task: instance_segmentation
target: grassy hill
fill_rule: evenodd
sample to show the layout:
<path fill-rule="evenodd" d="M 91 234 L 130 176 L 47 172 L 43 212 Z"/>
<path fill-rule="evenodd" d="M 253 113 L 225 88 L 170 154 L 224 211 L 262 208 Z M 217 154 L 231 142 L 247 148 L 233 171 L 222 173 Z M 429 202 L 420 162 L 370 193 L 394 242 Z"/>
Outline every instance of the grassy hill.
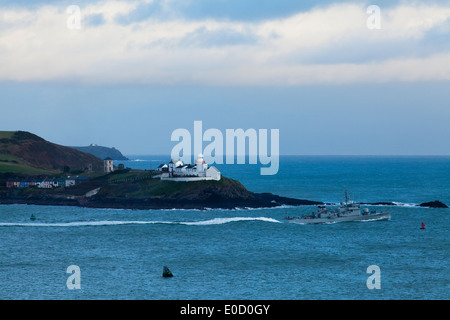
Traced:
<path fill-rule="evenodd" d="M 93 171 L 101 172 L 103 169 L 103 161 L 95 156 L 74 149 L 49 142 L 31 133 L 23 131 L 0 131 L 0 174 L 11 173 L 24 175 L 58 174 L 64 172 L 75 172 L 79 173 L 84 172 L 88 165 L 92 165 Z"/>
<path fill-rule="evenodd" d="M 163 180 L 153 178 L 159 172 L 151 171 L 143 172 L 139 170 L 122 170 L 98 178 L 94 180 L 101 180 L 103 187 L 97 195 L 104 197 L 114 197 L 140 199 L 159 199 L 183 201 L 201 201 L 219 196 L 225 199 L 234 199 L 232 198 L 246 199 L 253 198 L 253 194 L 246 189 L 240 182 L 223 176 L 220 181 L 206 181 L 180 182 Z"/>
<path fill-rule="evenodd" d="M 9 154 L 0 154 L 0 173 L 28 174 L 33 175 L 47 174 L 54 173 L 58 173 L 53 170 L 46 170 L 35 168 L 30 166 L 21 159 Z"/>
<path fill-rule="evenodd" d="M 160 173 L 155 171 L 148 171 L 133 169 L 127 169 L 123 170 L 118 170 L 108 174 L 100 175 L 81 184 L 65 189 L 56 189 L 51 193 L 77 196 L 81 196 L 94 189 L 100 188 L 97 195 L 103 198 L 134 199 L 149 199 L 182 200 L 203 200 L 213 195 L 219 195 L 225 198 L 240 198 L 238 199 L 253 197 L 253 194 L 246 189 L 240 182 L 229 178 L 223 177 L 218 181 L 205 181 L 181 182 L 162 180 L 158 177 Z"/>
<path fill-rule="evenodd" d="M 167 209 L 180 208 L 189 209 L 222 208 L 226 209 L 252 207 L 250 208 L 272 207 L 282 205 L 304 205 L 323 204 L 319 202 L 282 197 L 268 193 L 254 193 L 248 190 L 238 181 L 222 176 L 219 181 L 205 181 L 183 182 L 159 180 L 157 171 L 150 171 L 125 169 L 93 177 L 87 181 L 68 188 L 43 189 L 37 188 L 8 189 L 0 190 L 0 203 L 19 203 L 53 205 L 65 205 L 104 208 L 153 209 Z"/>

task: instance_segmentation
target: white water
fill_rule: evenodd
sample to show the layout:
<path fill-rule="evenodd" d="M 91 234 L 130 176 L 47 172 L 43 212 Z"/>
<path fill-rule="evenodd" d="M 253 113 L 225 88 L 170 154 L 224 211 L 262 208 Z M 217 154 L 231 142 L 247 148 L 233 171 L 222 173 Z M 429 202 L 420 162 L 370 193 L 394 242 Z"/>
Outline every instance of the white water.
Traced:
<path fill-rule="evenodd" d="M 231 218 L 215 218 L 210 220 L 185 222 L 181 221 L 131 221 L 84 221 L 74 222 L 56 223 L 41 223 L 37 222 L 19 223 L 10 223 L 6 222 L 0 223 L 0 227 L 72 227 L 95 226 L 125 225 L 136 224 L 170 224 L 191 225 L 195 225 L 199 226 L 204 225 L 218 225 L 227 223 L 231 222 L 246 221 L 260 221 L 276 223 L 282 223 L 275 219 L 264 217 L 233 217 Z"/>

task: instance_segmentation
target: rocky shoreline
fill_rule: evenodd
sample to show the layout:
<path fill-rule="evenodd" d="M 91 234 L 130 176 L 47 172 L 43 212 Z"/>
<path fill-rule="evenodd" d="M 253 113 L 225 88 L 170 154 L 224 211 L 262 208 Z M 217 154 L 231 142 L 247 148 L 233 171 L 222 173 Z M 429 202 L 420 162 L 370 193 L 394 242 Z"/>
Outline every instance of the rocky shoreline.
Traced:
<path fill-rule="evenodd" d="M 239 181 L 222 176 L 221 181 L 209 181 L 185 182 L 163 181 L 154 177 L 158 172 L 135 170 L 122 170 L 92 178 L 70 187 L 52 188 L 38 188 L 34 187 L 18 188 L 0 187 L 0 204 L 19 204 L 65 206 L 73 206 L 97 208 L 138 209 L 144 210 L 155 209 L 209 209 L 262 208 L 270 208 L 284 206 L 295 206 L 336 205 L 323 202 L 279 196 L 271 193 L 255 193 L 246 189 Z M 444 203 L 437 201 L 426 202 L 416 206 L 434 208 L 448 208 Z M 375 203 L 361 203 L 365 205 L 402 206 L 392 202 L 377 202 Z"/>
<path fill-rule="evenodd" d="M 73 206 L 93 208 L 137 209 L 137 210 L 172 209 L 196 209 L 200 210 L 211 209 L 263 208 L 271 208 L 283 206 L 305 206 L 326 205 L 326 203 L 315 201 L 278 196 L 271 193 L 252 193 L 253 197 L 245 199 L 240 198 L 232 199 L 222 199 L 218 196 L 200 200 L 190 199 L 167 199 L 161 198 L 133 199 L 111 198 L 104 198 L 97 196 L 88 197 L 84 196 L 78 197 L 46 196 L 24 196 L 0 197 L 0 204 L 15 204 L 38 205 L 63 206 Z M 437 208 L 447 208 L 449 207 L 438 200 L 415 205 L 416 207 Z M 376 202 L 372 203 L 361 203 L 362 205 L 391 206 L 403 206 L 392 202 Z"/>
<path fill-rule="evenodd" d="M 448 208 L 448 206 L 440 201 L 436 200 L 435 201 L 427 202 L 425 202 L 420 204 L 412 205 L 417 207 L 436 208 Z M 378 205 L 385 206 L 404 206 L 402 205 L 397 203 L 391 202 L 376 202 L 374 203 L 360 203 L 363 205 L 375 205 L 380 206 Z"/>
<path fill-rule="evenodd" d="M 132 199 L 90 197 L 65 198 L 63 197 L 16 197 L 0 198 L 0 204 L 16 204 L 39 205 L 64 206 L 74 206 L 94 208 L 136 209 L 140 210 L 159 209 L 197 209 L 201 210 L 210 209 L 225 209 L 248 208 L 271 208 L 286 205 L 290 206 L 317 205 L 324 204 L 321 202 L 283 197 L 267 193 L 255 193 L 253 199 L 226 199 L 212 198 L 198 201 L 192 200 L 160 199 L 162 198 Z"/>

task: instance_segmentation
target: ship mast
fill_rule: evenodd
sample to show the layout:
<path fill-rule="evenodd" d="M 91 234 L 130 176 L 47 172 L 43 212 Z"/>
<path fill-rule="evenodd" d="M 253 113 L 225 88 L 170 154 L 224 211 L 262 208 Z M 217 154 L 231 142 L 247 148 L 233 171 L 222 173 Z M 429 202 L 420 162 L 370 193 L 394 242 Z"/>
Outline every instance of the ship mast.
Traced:
<path fill-rule="evenodd" d="M 346 187 L 345 189 L 345 194 L 344 192 L 345 196 L 345 202 L 347 205 L 350 201 L 350 198 Z"/>

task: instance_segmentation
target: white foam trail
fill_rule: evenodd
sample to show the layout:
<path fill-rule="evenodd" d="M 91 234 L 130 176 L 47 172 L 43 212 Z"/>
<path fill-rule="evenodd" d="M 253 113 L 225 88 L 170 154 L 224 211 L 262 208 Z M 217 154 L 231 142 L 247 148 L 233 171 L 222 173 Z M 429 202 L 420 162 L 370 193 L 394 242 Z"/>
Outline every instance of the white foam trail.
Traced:
<path fill-rule="evenodd" d="M 0 223 L 0 227 L 72 227 L 95 226 L 123 225 L 136 224 L 170 224 L 193 225 L 218 225 L 227 223 L 231 222 L 244 221 L 262 221 L 276 223 L 282 223 L 279 221 L 271 218 L 263 217 L 234 217 L 230 218 L 215 218 L 210 220 L 198 221 L 185 222 L 181 221 L 83 221 L 77 222 L 55 223 L 38 223 L 34 222 L 24 223 L 20 223 L 8 222 Z"/>
<path fill-rule="evenodd" d="M 113 225 L 136 224 L 146 224 L 163 223 L 165 222 L 149 221 L 83 221 L 79 222 L 55 223 L 34 223 L 36 222 L 28 223 L 0 223 L 0 226 L 13 226 L 34 227 L 69 227 L 92 226 L 102 226 Z M 169 221 L 165 223 L 170 223 Z"/>
<path fill-rule="evenodd" d="M 262 221 L 276 223 L 281 223 L 281 222 L 275 219 L 264 217 L 259 217 L 255 218 L 251 217 L 235 217 L 231 218 L 215 218 L 210 220 L 193 222 L 181 222 L 181 224 L 190 225 L 214 225 L 240 221 Z"/>
<path fill-rule="evenodd" d="M 365 220 L 355 221 L 356 222 L 366 222 L 381 221 L 386 220 L 386 218 L 375 218 L 373 219 L 369 219 Z M 390 220 L 390 216 L 389 219 L 387 220 Z"/>

